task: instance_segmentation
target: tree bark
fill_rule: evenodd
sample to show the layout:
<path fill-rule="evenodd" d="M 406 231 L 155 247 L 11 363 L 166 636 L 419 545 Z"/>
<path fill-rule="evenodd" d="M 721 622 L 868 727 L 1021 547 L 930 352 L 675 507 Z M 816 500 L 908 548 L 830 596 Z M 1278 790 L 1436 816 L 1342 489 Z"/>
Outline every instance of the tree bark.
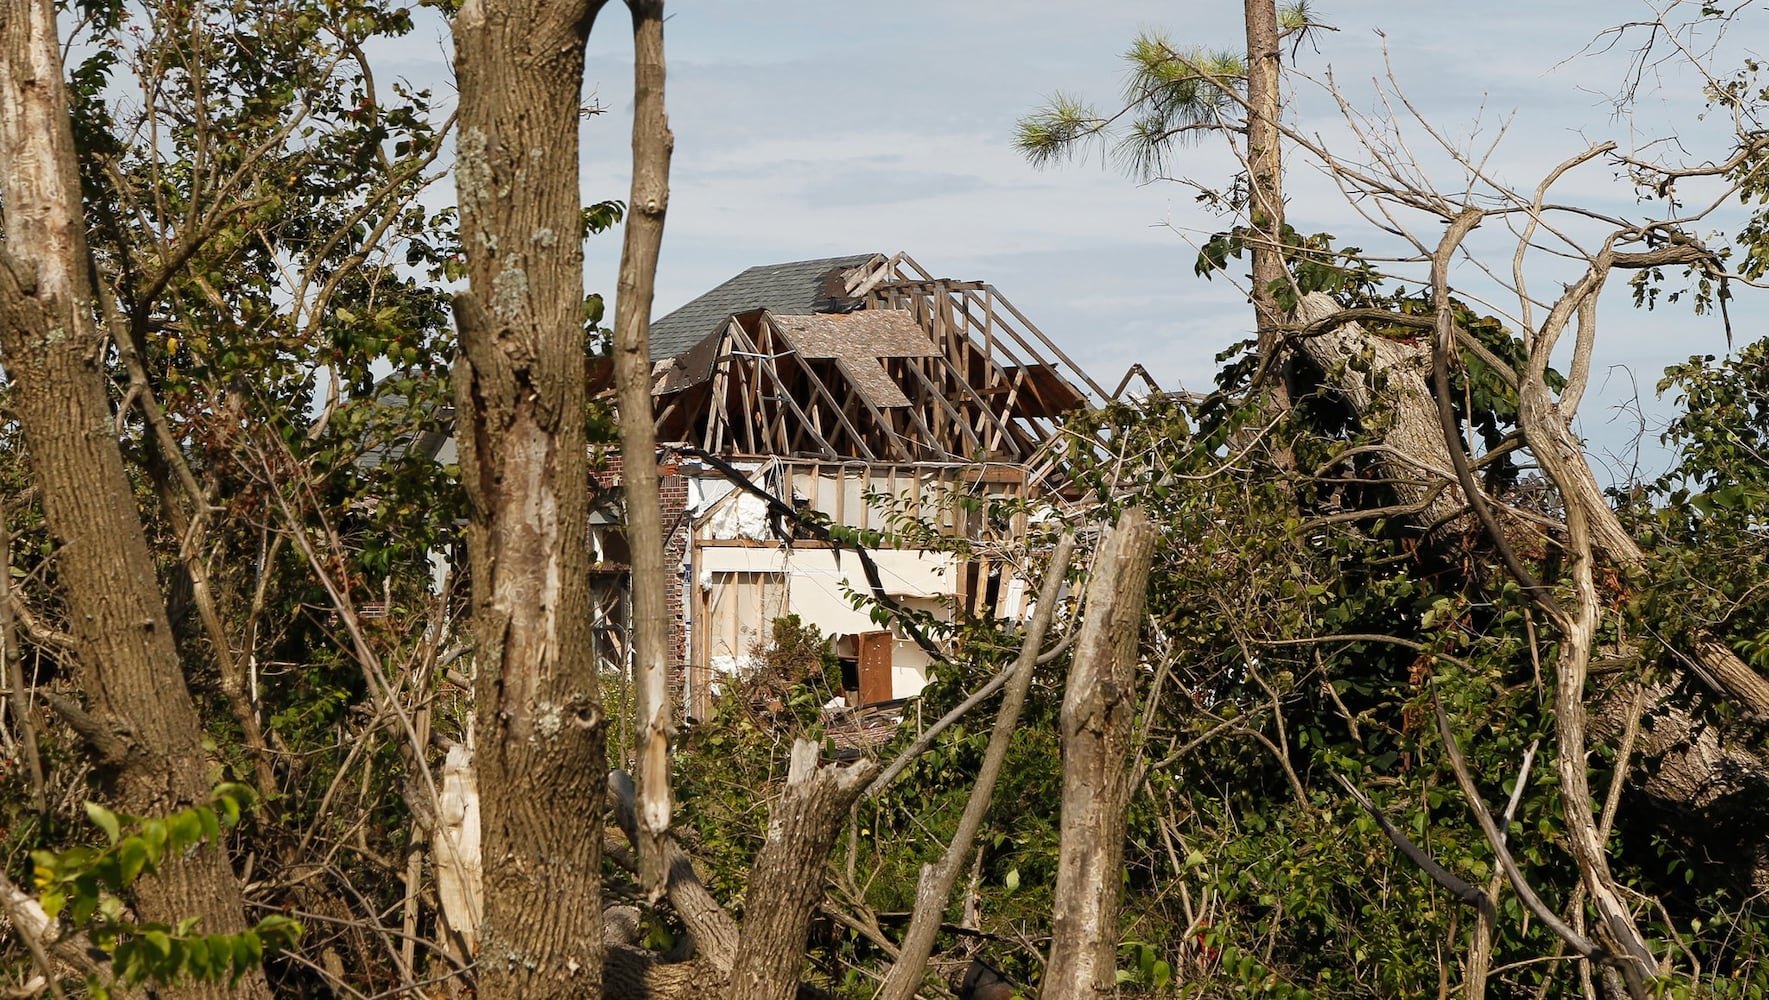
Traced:
<path fill-rule="evenodd" d="M 73 657 L 106 787 L 123 811 L 160 816 L 210 799 L 200 719 L 181 670 L 153 561 L 118 445 L 103 367 L 107 344 L 96 319 L 76 157 L 53 4 L 46 0 L 0 0 L 0 184 L 4 184 L 5 244 L 0 250 L 0 344 L 48 525 L 58 543 L 56 575 L 63 585 L 76 645 Z M 196 915 L 206 933 L 238 933 L 247 927 L 239 886 L 220 845 L 211 844 L 165 861 L 136 885 L 137 911 L 142 920 L 172 924 Z M 254 971 L 235 986 L 185 983 L 162 992 L 177 997 L 269 996 L 263 973 Z"/>
<path fill-rule="evenodd" d="M 1272 289 L 1286 278 L 1281 248 L 1281 234 L 1284 218 L 1279 120 L 1281 111 L 1279 31 L 1274 0 L 1244 0 L 1244 15 L 1247 51 L 1247 116 L 1246 127 L 1249 215 L 1255 238 L 1252 244 L 1252 298 L 1262 354 L 1275 348 L 1283 316 Z"/>
<path fill-rule="evenodd" d="M 1630 575 L 1645 570 L 1647 557 L 1610 506 L 1571 428 L 1570 414 L 1563 413 L 1545 382 L 1545 369 L 1553 344 L 1549 339 L 1532 350 L 1532 362 L 1520 385 L 1519 425 L 1529 446 L 1569 510 L 1578 509 L 1586 520 L 1593 547 Z M 1755 721 L 1769 720 L 1769 681 L 1750 667 L 1727 645 L 1704 633 L 1693 636 L 1689 656 L 1699 667 L 1704 680 Z"/>
<path fill-rule="evenodd" d="M 697 956 L 713 967 L 721 977 L 727 977 L 735 963 L 739 945 L 739 931 L 736 923 L 701 880 L 692 860 L 669 836 L 664 839 L 665 861 L 668 869 L 667 894 L 670 902 L 692 939 Z M 629 841 L 637 849 L 640 838 L 634 790 L 630 777 L 617 770 L 608 777 L 609 797 L 616 821 Z"/>
<path fill-rule="evenodd" d="M 730 1000 L 787 1000 L 797 993 L 801 977 L 810 914 L 823 895 L 824 867 L 841 821 L 864 790 L 876 766 L 865 759 L 846 766 L 818 767 L 818 744 L 798 739 L 792 747 L 788 778 L 782 796 L 770 811 L 767 838 L 751 870 L 740 946 L 727 994 Z"/>
<path fill-rule="evenodd" d="M 1135 717 L 1135 677 L 1138 642 L 1157 532 L 1140 508 L 1127 509 L 1102 545 L 1087 586 L 1085 613 L 1061 711 L 1064 772 L 1051 947 L 1039 996 L 1045 1000 L 1067 1000 L 1114 995 L 1117 949 L 1120 938 L 1118 923 Z"/>
<path fill-rule="evenodd" d="M 1246 140 L 1249 220 L 1252 231 L 1250 299 L 1254 305 L 1258 351 L 1272 378 L 1267 405 L 1273 416 L 1290 410 L 1289 388 L 1278 353 L 1282 348 L 1280 332 L 1284 315 L 1273 290 L 1288 279 L 1282 246 L 1284 219 L 1280 122 L 1282 107 L 1280 33 L 1274 0 L 1244 0 L 1244 19 L 1247 49 L 1247 99 Z M 1286 446 L 1273 449 L 1279 467 L 1286 470 L 1293 466 L 1293 457 Z"/>
<path fill-rule="evenodd" d="M 666 838 L 671 816 L 668 751 L 670 738 L 668 617 L 666 594 L 671 578 L 665 566 L 648 343 L 648 328 L 668 195 L 668 168 L 673 144 L 664 102 L 663 0 L 631 0 L 635 48 L 635 106 L 632 137 L 633 173 L 616 302 L 615 363 L 627 535 L 632 563 L 632 638 L 635 697 L 640 881 L 654 901 L 664 894 L 668 878 Z"/>
<path fill-rule="evenodd" d="M 605 766 L 604 723 L 591 649 L 582 284 L 582 213 L 578 182 L 578 136 L 585 44 L 600 3 L 592 0 L 466 0 L 453 22 L 461 106 L 455 173 L 471 291 L 455 300 L 460 349 L 454 373 L 462 470 L 470 504 L 469 548 L 474 598 L 476 767 L 481 806 L 484 902 L 477 983 L 479 997 L 599 997 L 604 953 L 601 929 L 601 839 L 589 834 L 602 808 Z"/>
<path fill-rule="evenodd" d="M 1426 343 L 1406 342 L 1371 336 L 1357 322 L 1347 322 L 1297 340 L 1297 349 L 1325 374 L 1328 382 L 1349 405 L 1366 430 L 1380 432 L 1382 441 L 1376 464 L 1400 503 L 1418 509 L 1414 520 L 1425 525 L 1444 524 L 1465 511 L 1464 497 L 1455 482 L 1453 463 L 1442 434 L 1430 385 L 1431 353 Z M 1304 328 L 1341 311 L 1335 301 L 1324 293 L 1312 292 L 1299 298 L 1295 321 Z"/>
<path fill-rule="evenodd" d="M 1598 829 L 1588 782 L 1586 686 L 1589 661 L 1602 610 L 1594 584 L 1590 538 L 1584 513 L 1576 506 L 1569 506 L 1567 544 L 1576 607 L 1564 624 L 1555 676 L 1556 758 L 1568 850 L 1577 865 L 1587 893 L 1599 917 L 1597 934 L 1617 963 L 1634 962 L 1627 968 L 1631 994 L 1642 995 L 1636 984 L 1653 975 L 1655 961 L 1629 909 L 1622 899 L 1607 861 L 1607 849 Z"/>

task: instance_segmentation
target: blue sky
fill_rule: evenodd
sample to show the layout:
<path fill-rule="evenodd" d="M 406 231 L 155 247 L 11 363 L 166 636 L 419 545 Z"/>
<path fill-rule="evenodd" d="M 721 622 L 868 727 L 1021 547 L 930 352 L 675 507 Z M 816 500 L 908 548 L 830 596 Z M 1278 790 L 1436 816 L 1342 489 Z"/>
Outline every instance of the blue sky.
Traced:
<path fill-rule="evenodd" d="M 658 315 L 750 265 L 866 251 L 906 251 L 936 274 L 992 282 L 1103 384 L 1112 385 L 1132 362 L 1142 362 L 1165 387 L 1207 388 L 1217 351 L 1246 335 L 1251 313 L 1234 287 L 1193 277 L 1194 241 L 1225 223 L 1197 208 L 1191 189 L 1171 182 L 1137 185 L 1095 158 L 1052 169 L 1033 169 L 1011 148 L 1013 122 L 1057 89 L 1110 104 L 1122 86 L 1121 54 L 1139 29 L 1161 29 L 1176 39 L 1234 48 L 1241 43 L 1240 3 L 1119 0 L 1084 5 L 1050 0 L 908 0 L 866 7 L 807 0 L 709 0 L 676 5 L 667 26 L 670 116 L 676 136 L 672 194 L 655 301 Z M 1612 0 L 1547 0 L 1464 5 L 1340 0 L 1315 4 L 1317 17 L 1338 29 L 1298 55 L 1298 68 L 1318 82 L 1329 72 L 1355 107 L 1373 110 L 1386 47 L 1397 83 L 1446 136 L 1481 147 L 1508 126 L 1488 165 L 1495 175 L 1526 188 L 1563 158 L 1602 138 L 1634 149 L 1655 138 L 1701 130 L 1699 79 L 1670 65 L 1647 80 L 1631 117 L 1616 117 L 1610 99 L 1626 74 L 1629 42 L 1592 54 L 1604 28 L 1648 14 L 1646 5 Z M 1640 390 L 1654 437 L 1667 409 L 1650 398 L 1663 366 L 1694 353 L 1726 350 L 1720 327 L 1677 308 L 1636 316 L 1611 294 L 1582 427 L 1599 459 L 1626 451 L 1637 427 L 1614 413 Z M 624 12 L 610 7 L 590 42 L 586 88 L 608 111 L 586 123 L 583 180 L 585 201 L 626 197 L 631 59 Z M 1376 254 L 1389 249 L 1316 169 L 1291 159 L 1289 221 L 1303 231 L 1327 231 Z M 1557 195 L 1617 212 L 1637 212 L 1631 186 L 1596 166 L 1566 178 Z M 1293 84 L 1292 122 L 1338 146 L 1346 141 L 1334 105 L 1314 82 Z M 435 74 L 450 46 L 438 27 L 385 53 L 414 77 Z M 1180 169 L 1213 186 L 1226 182 L 1234 163 L 1218 143 L 1187 149 Z M 612 232 L 591 243 L 589 287 L 612 293 L 619 246 Z M 1426 155 L 1423 132 L 1406 136 L 1440 185 L 1461 183 L 1452 163 Z M 1482 233 L 1472 245 L 1508 272 L 1510 248 L 1502 233 Z M 1762 334 L 1749 307 L 1735 310 L 1735 333 L 1745 341 Z M 1546 290 L 1565 273 L 1546 261 L 1531 287 Z M 1692 159 L 1727 152 L 1689 143 Z M 1474 290 L 1482 279 L 1470 271 L 1456 279 Z M 1647 465 L 1665 462 L 1655 447 Z"/>

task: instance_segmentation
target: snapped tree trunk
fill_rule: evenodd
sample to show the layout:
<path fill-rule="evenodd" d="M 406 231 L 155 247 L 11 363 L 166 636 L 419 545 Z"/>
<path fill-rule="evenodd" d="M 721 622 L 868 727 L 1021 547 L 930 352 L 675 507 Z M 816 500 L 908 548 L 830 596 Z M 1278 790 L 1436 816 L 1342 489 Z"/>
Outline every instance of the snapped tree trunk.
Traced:
<path fill-rule="evenodd" d="M 454 372 L 462 472 L 470 504 L 469 540 L 476 644 L 474 690 L 484 894 L 477 973 L 478 996 L 489 998 L 599 997 L 604 950 L 601 927 L 601 839 L 593 834 L 602 808 L 605 768 L 604 723 L 591 648 L 582 265 L 583 220 L 578 181 L 578 135 L 585 43 L 600 3 L 591 0 L 466 0 L 453 22 L 461 106 L 455 171 L 470 289 L 455 301 L 460 350 Z"/>
<path fill-rule="evenodd" d="M 696 957 L 710 967 L 720 980 L 727 979 L 735 963 L 739 945 L 739 930 L 736 923 L 702 881 L 690 857 L 666 834 L 664 845 L 668 878 L 666 889 L 669 901 L 691 937 Z M 637 849 L 640 839 L 634 788 L 630 776 L 620 770 L 609 775 L 609 802 L 617 823 L 630 843 Z"/>
<path fill-rule="evenodd" d="M 1454 466 L 1442 433 L 1430 385 L 1431 355 L 1426 343 L 1398 341 L 1370 335 L 1359 323 L 1347 322 L 1297 340 L 1297 350 L 1324 373 L 1328 382 L 1368 430 L 1379 431 L 1382 438 L 1376 464 L 1400 503 L 1416 510 L 1414 521 L 1427 526 L 1443 524 L 1459 517 L 1465 510 L 1464 496 L 1455 482 Z M 1295 322 L 1303 327 L 1322 321 L 1340 310 L 1336 302 L 1324 293 L 1312 292 L 1299 298 Z"/>
<path fill-rule="evenodd" d="M 627 537 L 631 556 L 632 590 L 631 625 L 635 693 L 640 881 L 654 901 L 664 894 L 668 877 L 666 838 L 671 814 L 669 763 L 669 627 L 666 593 L 671 581 L 665 565 L 648 342 L 648 327 L 668 197 L 668 171 L 673 139 L 668 127 L 664 99 L 663 0 L 631 0 L 635 48 L 635 106 L 632 137 L 633 173 L 616 302 L 615 363 Z"/>
<path fill-rule="evenodd" d="M 1430 350 L 1424 345 L 1374 337 L 1353 321 L 1298 339 L 1297 346 L 1319 368 L 1361 421 L 1382 431 L 1383 450 L 1376 461 L 1403 504 L 1416 508 L 1409 518 L 1423 528 L 1442 524 L 1466 511 L 1428 381 Z M 1697 719 L 1677 695 L 1679 676 L 1649 685 L 1649 713 L 1654 722 L 1642 739 L 1648 755 L 1665 754 L 1662 765 L 1646 776 L 1642 790 L 1670 805 L 1699 814 L 1722 799 L 1752 788 L 1769 788 L 1769 767 L 1759 746 L 1730 736 Z M 1567 505 L 1580 507 L 1587 519 L 1593 548 L 1626 572 L 1644 569 L 1646 556 L 1611 509 L 1541 372 L 1524 372 L 1520 378 L 1520 429 Z M 1707 684 L 1750 717 L 1769 718 L 1769 684 L 1723 643 L 1698 635 L 1687 653 Z M 1592 705 L 1593 736 L 1618 734 L 1633 694 L 1629 684 Z M 1300 298 L 1295 326 L 1318 324 L 1339 310 L 1328 296 L 1313 292 Z M 1764 883 L 1769 883 L 1769 862 L 1759 866 Z"/>
<path fill-rule="evenodd" d="M 106 340 L 97 323 L 76 159 L 53 3 L 48 0 L 0 0 L 0 168 L 6 240 L 0 248 L 0 347 L 48 526 L 59 544 L 55 559 L 76 644 L 73 655 L 85 704 L 64 703 L 61 710 L 91 744 L 109 793 L 121 810 L 160 816 L 210 799 L 200 720 L 181 669 L 153 562 L 118 443 L 105 378 Z M 221 846 L 214 843 L 163 861 L 156 874 L 136 883 L 136 910 L 142 920 L 172 924 L 197 916 L 205 933 L 236 933 L 247 928 L 240 889 Z M 186 983 L 161 991 L 172 997 L 269 996 L 263 975 L 255 970 L 236 985 Z"/>
<path fill-rule="evenodd" d="M 794 741 L 785 789 L 770 811 L 767 838 L 751 870 L 741 940 L 728 991 L 729 1000 L 787 1000 L 796 994 L 800 982 L 810 915 L 824 891 L 824 867 L 839 826 L 866 787 L 876 766 L 866 759 L 844 766 L 818 767 L 818 744 L 802 739 Z"/>
<path fill-rule="evenodd" d="M 1058 862 L 1050 952 L 1039 994 L 1043 1000 L 1077 1000 L 1114 994 L 1118 925 L 1135 711 L 1135 669 L 1148 582 L 1158 532 L 1139 507 L 1126 510 L 1101 546 L 1088 582 L 1081 625 L 1061 712 L 1063 775 Z"/>

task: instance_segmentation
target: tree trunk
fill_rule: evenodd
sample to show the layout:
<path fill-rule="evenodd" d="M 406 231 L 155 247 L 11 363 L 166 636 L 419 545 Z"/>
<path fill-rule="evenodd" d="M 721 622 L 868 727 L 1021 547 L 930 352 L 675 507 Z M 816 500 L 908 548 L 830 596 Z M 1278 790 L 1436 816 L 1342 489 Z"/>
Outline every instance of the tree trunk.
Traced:
<path fill-rule="evenodd" d="M 788 779 L 781 797 L 771 809 L 766 840 L 751 870 L 740 945 L 727 996 L 732 1000 L 789 1000 L 799 989 L 810 914 L 823 895 L 824 868 L 840 823 L 866 786 L 876 766 L 865 759 L 846 766 L 818 767 L 818 744 L 798 739 L 792 748 Z"/>
<path fill-rule="evenodd" d="M 1149 575 L 1158 532 L 1139 508 L 1126 509 L 1101 547 L 1088 583 L 1085 611 L 1061 711 L 1063 774 L 1057 880 L 1055 886 L 1051 948 L 1040 991 L 1042 1000 L 1073 1000 L 1114 995 L 1120 899 L 1134 729 L 1136 661 Z"/>
<path fill-rule="evenodd" d="M 4 186 L 6 244 L 0 251 L 0 344 L 48 525 L 58 543 L 55 571 L 65 590 L 85 708 L 64 701 L 61 707 L 92 744 L 108 787 L 123 811 L 158 816 L 208 801 L 210 789 L 198 715 L 183 676 L 151 555 L 115 434 L 116 419 L 106 395 L 105 339 L 96 322 L 76 159 L 54 11 L 50 0 L 0 0 L 0 181 Z M 164 861 L 156 874 L 136 883 L 137 911 L 142 920 L 173 924 L 195 915 L 206 933 L 236 933 L 247 928 L 240 889 L 221 847 L 213 844 Z M 162 992 L 175 997 L 269 996 L 263 975 L 256 971 L 234 986 L 188 983 Z"/>
<path fill-rule="evenodd" d="M 1546 351 L 1540 351 L 1543 361 L 1526 372 L 1520 390 L 1519 424 L 1530 447 L 1569 509 L 1577 507 L 1588 521 L 1593 546 L 1628 573 L 1639 573 L 1646 568 L 1646 556 L 1610 506 L 1571 428 L 1569 416 L 1563 415 L 1545 381 Z M 1743 661 L 1730 647 L 1703 633 L 1693 637 L 1690 656 L 1699 666 L 1704 680 L 1755 721 L 1769 720 L 1769 682 Z"/>
<path fill-rule="evenodd" d="M 1281 50 L 1275 0 L 1243 0 L 1247 52 L 1247 102 L 1246 139 L 1249 219 L 1253 235 L 1251 242 L 1251 300 L 1255 310 L 1257 343 L 1262 363 L 1269 366 L 1270 386 L 1267 406 L 1273 416 L 1290 410 L 1289 388 L 1278 353 L 1282 347 L 1280 332 L 1284 317 L 1273 289 L 1288 279 L 1281 246 L 1284 217 L 1280 124 L 1282 97 L 1280 88 Z M 1288 447 L 1274 448 L 1274 457 L 1280 468 L 1288 470 L 1294 463 Z"/>
<path fill-rule="evenodd" d="M 1441 429 L 1429 380 L 1432 356 L 1426 343 L 1397 341 L 1369 335 L 1359 323 L 1349 322 L 1297 340 L 1297 349 L 1325 374 L 1329 385 L 1345 400 L 1366 430 L 1380 432 L 1382 449 L 1375 461 L 1399 503 L 1416 509 L 1415 521 L 1426 526 L 1442 524 L 1463 515 L 1465 505 Z M 1340 311 L 1337 303 L 1324 293 L 1312 292 L 1299 298 L 1295 321 L 1303 328 Z"/>
<path fill-rule="evenodd" d="M 461 109 L 455 173 L 471 291 L 455 300 L 460 349 L 454 373 L 462 470 L 471 510 L 469 545 L 474 600 L 476 765 L 481 807 L 484 903 L 477 995 L 488 998 L 598 997 L 602 992 L 601 839 L 590 834 L 602 809 L 605 767 L 604 724 L 591 649 L 582 270 L 582 220 L 578 178 L 578 132 L 585 43 L 600 3 L 590 0 L 466 0 L 453 22 Z"/>
<path fill-rule="evenodd" d="M 1585 691 L 1590 656 L 1603 610 L 1594 584 L 1590 536 L 1583 510 L 1573 505 L 1568 508 L 1568 536 L 1565 547 L 1570 558 L 1571 596 L 1576 603 L 1563 625 L 1555 676 L 1556 759 L 1566 831 L 1566 847 L 1579 869 L 1582 882 L 1599 918 L 1595 933 L 1618 964 L 1633 961 L 1634 967 L 1627 967 L 1631 994 L 1640 995 L 1636 984 L 1653 975 L 1655 961 L 1619 889 L 1608 864 L 1606 843 L 1598 828 L 1589 788 Z"/>
<path fill-rule="evenodd" d="M 663 0 L 631 0 L 635 46 L 635 106 L 632 137 L 633 173 L 616 302 L 615 363 L 627 535 L 632 564 L 632 631 L 635 696 L 640 880 L 654 901 L 663 895 L 668 880 L 666 838 L 671 814 L 668 749 L 670 733 L 668 619 L 666 592 L 672 579 L 665 566 L 648 343 L 648 326 L 668 196 L 668 169 L 673 142 L 664 104 Z"/>
<path fill-rule="evenodd" d="M 1283 316 L 1271 289 L 1286 278 L 1281 249 L 1281 232 L 1284 219 L 1279 121 L 1281 110 L 1279 31 L 1274 0 L 1245 0 L 1244 11 L 1247 51 L 1247 116 L 1246 127 L 1249 213 L 1251 226 L 1256 235 L 1252 245 L 1252 297 L 1257 319 L 1260 350 L 1264 353 L 1275 348 Z"/>
<path fill-rule="evenodd" d="M 664 837 L 665 862 L 669 873 L 666 890 L 671 905 L 688 931 L 697 957 L 712 967 L 721 979 L 728 977 L 738 954 L 740 934 L 736 923 L 701 880 L 692 860 L 669 836 Z M 617 771 L 608 776 L 609 800 L 617 823 L 636 851 L 640 838 L 633 784 L 625 772 Z"/>

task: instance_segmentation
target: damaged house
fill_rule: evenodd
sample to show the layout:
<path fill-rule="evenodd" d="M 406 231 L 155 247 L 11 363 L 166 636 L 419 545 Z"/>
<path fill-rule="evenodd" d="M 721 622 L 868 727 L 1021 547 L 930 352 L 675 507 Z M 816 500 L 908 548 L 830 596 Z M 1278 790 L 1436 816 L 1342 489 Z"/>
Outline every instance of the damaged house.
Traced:
<path fill-rule="evenodd" d="M 996 553 L 1012 550 L 1025 533 L 1024 513 L 1001 514 L 988 500 L 1031 496 L 1061 487 L 1059 421 L 1107 394 L 988 283 L 935 278 L 905 255 L 863 254 L 750 268 L 651 324 L 651 343 L 667 563 L 678 570 L 670 596 L 673 657 L 683 668 L 680 691 L 688 717 L 706 717 L 720 673 L 743 669 L 766 643 L 774 619 L 791 613 L 834 640 L 851 702 L 866 705 L 914 696 L 926 682 L 930 655 L 911 635 L 877 623 L 857 595 L 876 593 L 948 621 L 957 616 L 1021 616 L 1029 596 L 1026 585 Z M 598 657 L 604 670 L 625 668 L 626 579 L 617 466 L 603 473 L 592 529 L 598 569 Z M 932 548 L 868 545 L 867 558 L 831 540 L 893 530 L 892 513 L 917 515 L 974 544 L 964 557 Z"/>

